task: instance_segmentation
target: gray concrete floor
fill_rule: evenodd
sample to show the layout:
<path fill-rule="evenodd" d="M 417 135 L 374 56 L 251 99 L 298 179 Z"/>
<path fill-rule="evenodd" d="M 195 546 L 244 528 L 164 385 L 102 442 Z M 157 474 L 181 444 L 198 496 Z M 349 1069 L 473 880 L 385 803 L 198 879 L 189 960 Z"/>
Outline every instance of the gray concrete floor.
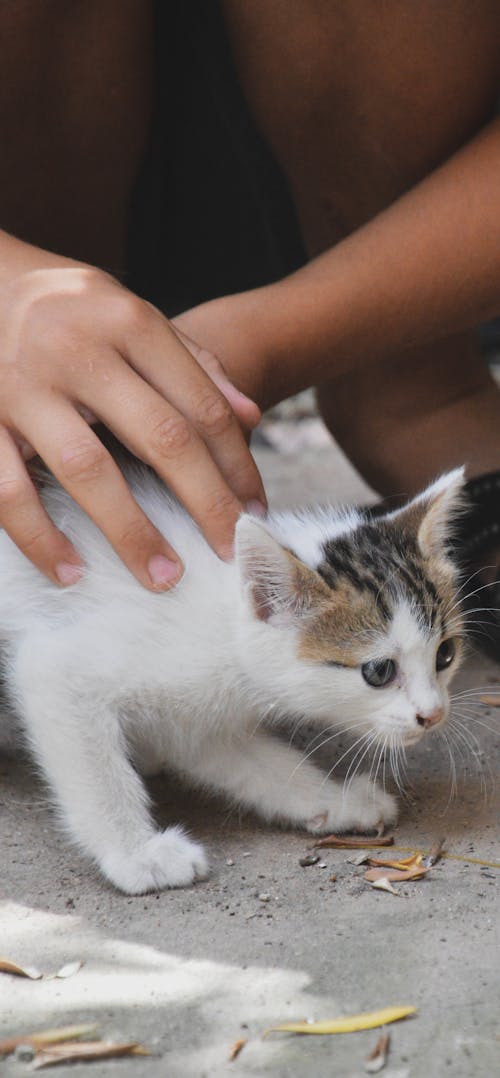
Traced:
<path fill-rule="evenodd" d="M 276 1022 L 308 1017 L 323 1018 L 396 1004 L 417 1005 L 418 1016 L 393 1027 L 387 1078 L 449 1076 L 469 1078 L 500 1073 L 498 869 L 482 867 L 471 860 L 442 860 L 425 881 L 401 885 L 398 897 L 371 889 L 362 879 L 363 869 L 348 863 L 349 852 L 326 850 L 326 868 L 299 866 L 309 841 L 301 834 L 270 828 L 230 811 L 220 802 L 204 801 L 156 779 L 151 786 L 161 823 L 182 819 L 210 850 L 211 878 L 192 889 L 131 899 L 114 892 L 56 831 L 44 793 L 28 761 L 0 757 L 0 828 L 1 858 L 0 953 L 49 972 L 74 959 L 84 959 L 82 971 L 67 980 L 28 981 L 0 974 L 0 1036 L 71 1022 L 97 1021 L 101 1036 L 139 1040 L 150 1048 L 152 1057 L 58 1068 L 59 1074 L 138 1075 L 154 1078 L 217 1078 L 221 1076 L 362 1076 L 364 1059 L 379 1035 L 375 1031 L 334 1037 L 293 1037 L 274 1034 L 263 1042 L 261 1032 Z M 396 837 L 398 845 L 427 849 L 439 835 L 447 835 L 446 850 L 463 857 L 500 861 L 498 826 L 499 713 L 482 708 L 470 725 L 481 746 L 476 756 L 457 753 L 458 795 L 450 801 L 450 767 L 447 751 L 437 738 L 415 749 L 409 763 L 415 803 L 403 806 Z M 298 504 L 317 499 L 360 501 L 370 494 L 333 447 L 284 456 L 260 448 L 258 457 L 273 504 Z M 457 688 L 499 687 L 500 668 L 473 656 L 458 679 Z M 20 1078 L 32 1068 L 11 1058 L 2 1064 L 6 1078 Z M 229 1046 L 239 1037 L 249 1038 L 237 1061 L 228 1063 Z"/>

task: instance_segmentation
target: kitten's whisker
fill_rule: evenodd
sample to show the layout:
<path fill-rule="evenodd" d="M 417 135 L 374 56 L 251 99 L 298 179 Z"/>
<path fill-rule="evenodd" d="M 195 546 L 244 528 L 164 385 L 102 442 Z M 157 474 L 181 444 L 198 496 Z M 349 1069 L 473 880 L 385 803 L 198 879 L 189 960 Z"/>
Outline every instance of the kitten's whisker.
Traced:
<path fill-rule="evenodd" d="M 349 747 L 335 763 L 330 769 L 325 776 L 323 780 L 323 784 L 328 781 L 333 773 L 346 757 L 347 757 L 355 750 L 358 745 L 365 740 L 368 735 L 368 732 L 366 732 L 356 740 L 353 745 Z"/>
<path fill-rule="evenodd" d="M 495 786 L 495 781 L 490 762 L 482 747 L 480 742 L 471 729 L 468 723 L 464 723 L 455 716 L 451 716 L 451 724 L 458 736 L 459 733 L 471 756 L 476 766 L 476 769 L 480 776 L 484 787 L 485 799 L 487 799 L 487 788 L 485 778 L 485 771 L 488 775 L 491 789 Z"/>
<path fill-rule="evenodd" d="M 357 728 L 366 727 L 366 723 L 364 720 L 357 723 L 341 728 L 328 727 L 327 730 L 333 730 L 325 739 L 311 748 L 307 747 L 309 750 L 302 756 L 300 760 L 296 765 L 291 774 L 290 779 L 294 776 L 298 769 L 315 753 L 320 751 L 325 745 L 329 743 L 337 737 L 350 732 Z M 322 736 L 326 731 L 324 730 L 313 739 L 313 743 L 318 740 L 318 736 Z M 348 749 L 344 755 L 347 755 L 358 742 L 355 742 L 355 745 Z"/>
<path fill-rule="evenodd" d="M 354 766 L 356 757 L 352 760 L 344 780 L 343 793 L 343 797 L 347 796 L 350 787 L 364 760 L 377 738 L 377 734 L 373 732 L 367 735 L 367 742 L 363 752 L 361 754 L 361 748 L 357 754 L 359 758 Z M 350 772 L 353 767 L 355 768 L 350 776 Z"/>
<path fill-rule="evenodd" d="M 462 596 L 450 607 L 447 608 L 447 614 L 449 615 L 463 603 L 465 604 L 470 598 L 487 588 L 494 586 L 495 580 L 490 582 L 486 583 Z M 491 568 L 492 569 L 496 569 L 497 565 L 492 565 L 490 566 L 483 566 L 481 571 Z"/>
<path fill-rule="evenodd" d="M 500 690 L 496 689 L 493 687 L 487 685 L 482 687 L 472 689 L 468 689 L 457 692 L 450 695 L 450 699 L 454 700 L 459 698 L 468 697 L 475 697 L 487 694 L 493 696 L 497 696 L 500 700 Z"/>
<path fill-rule="evenodd" d="M 475 723 L 485 729 L 490 733 L 496 735 L 500 734 L 500 728 L 490 725 L 478 717 L 477 713 L 469 709 L 465 710 L 463 708 L 458 708 L 454 707 L 452 714 L 453 716 L 457 715 L 471 723 Z"/>
<path fill-rule="evenodd" d="M 453 754 L 450 746 L 448 733 L 444 727 L 437 732 L 445 743 L 448 754 L 450 767 L 450 792 L 444 811 L 444 815 L 447 812 L 453 799 L 456 798 L 458 790 L 457 785 L 456 766 Z"/>

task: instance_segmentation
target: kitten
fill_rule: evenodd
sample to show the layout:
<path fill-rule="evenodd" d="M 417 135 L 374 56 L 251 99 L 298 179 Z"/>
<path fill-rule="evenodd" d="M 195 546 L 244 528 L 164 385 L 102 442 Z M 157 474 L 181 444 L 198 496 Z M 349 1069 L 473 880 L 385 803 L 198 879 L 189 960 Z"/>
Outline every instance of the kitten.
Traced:
<path fill-rule="evenodd" d="M 3 532 L 0 536 L 0 631 L 8 688 L 35 757 L 52 787 L 67 831 L 116 887 L 129 894 L 190 884 L 207 873 L 205 851 L 176 825 L 159 832 L 151 817 L 141 776 L 168 768 L 264 817 L 315 832 L 376 828 L 397 819 L 396 800 L 365 776 L 356 776 L 344 789 L 270 732 L 261 720 L 267 713 L 306 718 L 323 729 L 333 723 L 370 735 L 379 747 L 417 742 L 427 729 L 445 722 L 449 706 L 447 685 L 459 661 L 462 624 L 456 597 L 457 571 L 448 553 L 448 533 L 461 501 L 463 471 L 447 474 L 405 508 L 376 517 L 368 512 L 330 508 L 273 514 L 263 521 L 244 514 L 237 525 L 234 562 L 222 563 L 157 477 L 134 461 L 123 468 L 138 502 L 183 558 L 186 572 L 177 587 L 169 593 L 150 594 L 128 573 L 99 531 L 54 480 L 48 482 L 42 496 L 51 516 L 82 552 L 88 568 L 80 584 L 59 592 L 26 560 Z"/>

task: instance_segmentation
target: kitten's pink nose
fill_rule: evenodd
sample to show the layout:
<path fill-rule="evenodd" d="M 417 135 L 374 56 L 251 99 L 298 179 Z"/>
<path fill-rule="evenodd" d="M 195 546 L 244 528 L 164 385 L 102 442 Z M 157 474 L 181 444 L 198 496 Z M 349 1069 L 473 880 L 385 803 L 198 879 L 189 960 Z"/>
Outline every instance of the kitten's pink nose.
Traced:
<path fill-rule="evenodd" d="M 417 714 L 416 719 L 418 724 L 426 729 L 428 729 L 436 725 L 441 722 L 444 716 L 444 710 L 441 706 L 429 713 L 423 714 Z"/>

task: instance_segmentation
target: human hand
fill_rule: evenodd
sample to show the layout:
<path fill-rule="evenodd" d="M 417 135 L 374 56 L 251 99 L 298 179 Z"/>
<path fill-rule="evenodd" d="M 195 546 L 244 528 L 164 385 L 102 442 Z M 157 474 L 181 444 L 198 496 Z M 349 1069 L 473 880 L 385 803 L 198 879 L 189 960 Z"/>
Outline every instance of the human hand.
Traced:
<path fill-rule="evenodd" d="M 268 408 L 293 392 L 293 355 L 286 356 L 283 361 L 279 351 L 279 338 L 281 330 L 281 318 L 277 316 L 275 299 L 270 285 L 250 291 L 216 298 L 181 313 L 170 321 L 176 332 L 182 333 L 187 346 L 191 348 L 192 340 L 222 360 L 227 376 L 262 408 Z"/>
<path fill-rule="evenodd" d="M 128 448 L 157 471 L 188 510 L 216 552 L 223 558 L 231 556 L 234 526 L 243 506 L 254 500 L 266 505 L 262 483 L 247 446 L 238 419 L 249 428 L 259 420 L 259 409 L 235 390 L 215 357 L 201 350 L 196 360 L 182 344 L 160 312 L 119 285 L 114 279 L 99 270 L 61 260 L 61 266 L 29 270 L 2 284 L 0 291 L 0 330 L 2 338 L 0 361 L 0 524 L 27 557 L 55 583 L 73 584 L 82 574 L 81 558 L 66 538 L 55 527 L 42 506 L 23 462 L 36 452 L 62 484 L 100 528 L 126 565 L 145 587 L 157 589 L 172 586 L 182 574 L 182 566 L 175 552 L 139 508 L 116 464 L 84 418 L 90 414 L 103 422 Z"/>

